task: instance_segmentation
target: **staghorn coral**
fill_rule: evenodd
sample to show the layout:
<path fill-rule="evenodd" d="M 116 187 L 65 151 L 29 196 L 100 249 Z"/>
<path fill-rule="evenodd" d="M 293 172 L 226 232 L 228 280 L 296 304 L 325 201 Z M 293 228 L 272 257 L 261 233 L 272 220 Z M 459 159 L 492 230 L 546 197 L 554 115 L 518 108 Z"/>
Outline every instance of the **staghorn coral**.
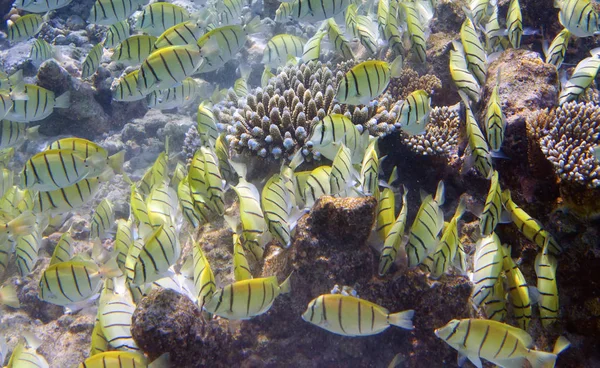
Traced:
<path fill-rule="evenodd" d="M 543 154 L 552 164 L 556 173 L 562 180 L 583 185 L 589 188 L 600 188 L 600 165 L 593 158 L 593 147 L 598 144 L 600 131 L 600 106 L 592 103 L 581 103 L 571 102 L 551 110 L 545 109 L 533 113 L 527 121 L 528 133 L 529 137 L 538 143 Z"/>
<path fill-rule="evenodd" d="M 226 138 L 232 150 L 238 153 L 246 153 L 263 157 L 271 156 L 276 159 L 286 158 L 303 146 L 310 133 L 313 124 L 329 114 L 338 113 L 347 115 L 353 123 L 367 129 L 371 135 L 380 136 L 388 134 L 396 129 L 393 124 L 396 119 L 396 112 L 390 98 L 383 98 L 366 106 L 350 106 L 336 103 L 335 98 L 336 84 L 343 76 L 341 69 L 334 73 L 329 65 L 318 62 L 310 62 L 302 65 L 289 65 L 279 70 L 278 74 L 264 89 L 258 88 L 244 98 L 238 99 L 234 96 L 228 96 L 229 100 L 215 107 L 215 117 L 226 130 Z M 306 149 L 307 159 L 311 160 L 310 153 Z"/>
<path fill-rule="evenodd" d="M 457 148 L 459 139 L 460 119 L 458 111 L 449 107 L 433 107 L 430 114 L 430 122 L 426 128 L 426 133 L 421 135 L 411 136 L 403 135 L 403 142 L 413 151 L 422 155 L 436 155 L 449 156 L 453 154 L 457 154 Z"/>
<path fill-rule="evenodd" d="M 426 74 L 421 76 L 414 70 L 407 66 L 405 66 L 402 70 L 399 77 L 393 78 L 391 80 L 386 93 L 392 100 L 404 100 L 412 92 L 422 89 L 432 95 L 441 91 L 442 86 L 442 82 L 437 76 L 430 74 Z"/>

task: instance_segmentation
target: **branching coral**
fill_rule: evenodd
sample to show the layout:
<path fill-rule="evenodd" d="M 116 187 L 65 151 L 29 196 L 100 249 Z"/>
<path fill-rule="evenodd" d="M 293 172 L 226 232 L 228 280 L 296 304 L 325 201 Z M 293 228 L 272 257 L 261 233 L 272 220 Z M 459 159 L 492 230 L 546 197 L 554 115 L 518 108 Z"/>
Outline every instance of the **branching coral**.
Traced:
<path fill-rule="evenodd" d="M 412 92 L 422 89 L 432 95 L 440 91 L 442 87 L 442 82 L 437 76 L 430 74 L 426 74 L 421 76 L 414 70 L 409 67 L 405 66 L 402 70 L 399 77 L 393 78 L 391 80 L 386 94 L 390 96 L 394 100 L 404 100 Z"/>
<path fill-rule="evenodd" d="M 457 151 L 459 138 L 460 118 L 457 110 L 450 107 L 433 107 L 430 114 L 430 123 L 427 125 L 425 134 L 413 136 L 408 136 L 404 135 L 403 142 L 412 150 L 423 155 L 436 155 L 449 156 Z"/>
<path fill-rule="evenodd" d="M 563 180 L 584 185 L 590 188 L 600 188 L 600 165 L 594 160 L 593 149 L 600 142 L 600 106 L 592 103 L 583 103 L 569 102 L 550 111 L 546 109 L 534 113 L 527 121 L 529 137 L 539 143 L 540 148 L 545 157 L 551 162 L 557 175 Z"/>

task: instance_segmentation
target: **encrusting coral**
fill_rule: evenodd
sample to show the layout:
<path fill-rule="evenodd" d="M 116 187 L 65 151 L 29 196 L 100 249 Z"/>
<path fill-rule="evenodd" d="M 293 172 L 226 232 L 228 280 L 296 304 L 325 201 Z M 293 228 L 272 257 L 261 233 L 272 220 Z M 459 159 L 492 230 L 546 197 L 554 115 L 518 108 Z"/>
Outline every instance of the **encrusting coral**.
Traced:
<path fill-rule="evenodd" d="M 408 95 L 417 90 L 423 90 L 432 95 L 440 91 L 442 87 L 442 82 L 438 77 L 432 74 L 427 74 L 420 76 L 418 72 L 409 67 L 405 66 L 398 77 L 392 78 L 387 90 L 386 95 L 390 96 L 392 100 L 405 100 Z"/>
<path fill-rule="evenodd" d="M 436 155 L 449 156 L 453 154 L 457 154 L 459 140 L 460 126 L 460 119 L 458 111 L 450 107 L 445 106 L 441 107 L 433 107 L 430 113 L 430 122 L 426 127 L 426 134 L 411 136 L 403 135 L 403 142 L 414 152 L 424 155 Z"/>
<path fill-rule="evenodd" d="M 583 185 L 589 188 L 600 188 L 600 166 L 593 156 L 593 148 L 599 143 L 600 125 L 600 107 L 592 103 L 582 103 L 570 102 L 549 111 L 548 109 L 538 111 L 532 114 L 527 122 L 529 137 L 538 143 L 543 154 L 552 164 L 556 173 L 562 180 Z"/>

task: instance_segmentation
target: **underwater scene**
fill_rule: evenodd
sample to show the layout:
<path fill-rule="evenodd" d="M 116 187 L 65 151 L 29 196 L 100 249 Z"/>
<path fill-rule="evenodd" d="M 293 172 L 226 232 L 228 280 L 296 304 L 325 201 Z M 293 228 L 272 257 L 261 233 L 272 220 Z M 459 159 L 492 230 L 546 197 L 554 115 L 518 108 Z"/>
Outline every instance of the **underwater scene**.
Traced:
<path fill-rule="evenodd" d="M 509 368 L 600 367 L 600 78 L 600 2 L 585 0 L 0 0 L 0 367 L 16 368 L 375 367 L 505 367 Z"/>

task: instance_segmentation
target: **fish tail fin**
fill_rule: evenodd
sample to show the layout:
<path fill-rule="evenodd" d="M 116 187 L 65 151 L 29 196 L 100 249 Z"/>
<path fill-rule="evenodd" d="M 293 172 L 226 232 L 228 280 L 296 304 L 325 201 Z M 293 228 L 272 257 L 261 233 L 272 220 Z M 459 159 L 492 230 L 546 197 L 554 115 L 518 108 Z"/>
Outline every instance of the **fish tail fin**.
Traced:
<path fill-rule="evenodd" d="M 284 281 L 284 282 L 280 284 L 280 293 L 282 294 L 289 293 L 291 290 L 291 276 L 293 275 L 293 271 Z"/>
<path fill-rule="evenodd" d="M 11 282 L 0 288 L 0 304 L 2 304 L 14 308 L 19 308 L 20 304 L 15 286 Z"/>
<path fill-rule="evenodd" d="M 36 224 L 36 216 L 32 214 L 29 210 L 21 214 L 17 217 L 9 222 L 7 225 L 8 230 L 11 235 L 16 236 L 28 235 L 32 233 Z"/>
<path fill-rule="evenodd" d="M 402 55 L 398 55 L 393 61 L 390 67 L 392 77 L 399 77 L 403 67 L 403 59 Z"/>
<path fill-rule="evenodd" d="M 32 140 L 38 139 L 40 137 L 39 128 L 40 127 L 39 125 L 27 129 L 26 131 L 26 135 L 27 139 Z"/>
<path fill-rule="evenodd" d="M 400 312 L 391 314 L 388 317 L 389 323 L 398 327 L 410 330 L 414 329 L 412 319 L 414 315 L 414 310 L 408 310 Z"/>
<path fill-rule="evenodd" d="M 23 70 L 20 69 L 14 73 L 8 78 L 10 84 L 13 88 L 18 85 L 22 85 L 24 84 L 23 75 Z"/>
<path fill-rule="evenodd" d="M 245 30 L 247 34 L 261 33 L 263 30 L 263 26 L 262 24 L 259 16 L 257 16 L 253 18 L 244 26 L 244 30 Z"/>
<path fill-rule="evenodd" d="M 170 353 L 166 353 L 164 354 L 163 354 L 147 366 L 149 367 L 147 368 L 167 368 L 171 366 L 170 363 Z"/>
<path fill-rule="evenodd" d="M 556 362 L 557 356 L 556 354 L 546 352 L 531 350 L 527 356 L 527 360 L 531 363 L 532 368 L 553 368 Z"/>
<path fill-rule="evenodd" d="M 557 355 L 559 354 L 568 348 L 571 344 L 569 340 L 564 336 L 559 336 L 555 343 L 553 350 L 553 353 Z"/>
<path fill-rule="evenodd" d="M 112 257 L 109 260 L 101 266 L 100 270 L 101 274 L 108 278 L 118 277 L 122 275 L 123 273 L 121 269 L 119 267 L 117 261 L 117 257 L 116 255 Z"/>
<path fill-rule="evenodd" d="M 67 91 L 55 99 L 55 108 L 68 108 L 70 105 L 70 93 L 71 92 Z"/>
<path fill-rule="evenodd" d="M 436 201 L 440 206 L 444 204 L 445 198 L 445 189 L 443 181 L 440 180 L 438 184 L 436 193 L 435 198 Z"/>
<path fill-rule="evenodd" d="M 125 151 L 123 150 L 109 157 L 108 158 L 108 165 L 113 169 L 115 173 L 123 173 L 123 168 L 125 157 Z"/>
<path fill-rule="evenodd" d="M 466 201 L 464 197 L 461 197 L 459 201 L 459 203 L 455 211 L 454 217 L 461 218 L 464 213 L 466 209 Z"/>

